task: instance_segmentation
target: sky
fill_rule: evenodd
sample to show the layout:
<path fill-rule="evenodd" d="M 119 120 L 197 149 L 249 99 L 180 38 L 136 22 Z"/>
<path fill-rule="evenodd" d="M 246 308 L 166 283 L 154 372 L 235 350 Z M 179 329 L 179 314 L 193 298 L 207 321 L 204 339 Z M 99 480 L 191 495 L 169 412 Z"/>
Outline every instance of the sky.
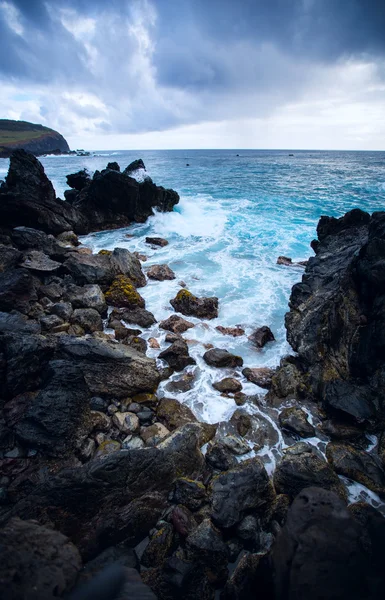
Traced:
<path fill-rule="evenodd" d="M 227 148 L 253 148 L 385 150 L 385 0 L 0 0 L 0 118 L 20 119 L 47 125 L 62 133 L 72 148 L 98 149 Z"/>

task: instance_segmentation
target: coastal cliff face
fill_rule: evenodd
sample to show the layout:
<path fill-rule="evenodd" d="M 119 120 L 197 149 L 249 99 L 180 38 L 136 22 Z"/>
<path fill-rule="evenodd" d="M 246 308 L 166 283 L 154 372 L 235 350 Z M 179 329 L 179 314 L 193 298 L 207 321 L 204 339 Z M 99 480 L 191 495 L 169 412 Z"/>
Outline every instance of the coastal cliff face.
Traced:
<path fill-rule="evenodd" d="M 0 158 L 9 158 L 15 149 L 23 149 L 32 153 L 36 156 L 53 153 L 62 153 L 70 151 L 69 145 L 63 136 L 59 133 L 51 129 L 44 126 L 23 121 L 16 121 L 0 119 Z"/>
<path fill-rule="evenodd" d="M 146 257 L 122 248 L 94 253 L 82 245 L 73 229 L 80 233 L 145 220 L 154 210 L 170 211 L 179 199 L 178 193 L 155 185 L 149 178 L 140 184 L 130 176 L 134 168 L 145 168 L 140 160 L 121 172 L 116 162 L 91 177 L 84 171 L 68 175 L 67 201 L 58 200 L 40 162 L 32 155 L 20 149 L 12 155 L 6 182 L 0 189 L 0 596 L 6 600 L 67 597 L 75 587 L 83 600 L 94 597 L 96 587 L 102 600 L 111 598 L 213 600 L 220 591 L 221 600 L 283 600 L 313 597 L 350 599 L 357 596 L 374 600 L 383 596 L 385 518 L 365 501 L 347 507 L 347 491 L 338 474 L 355 480 L 385 499 L 385 478 L 380 453 L 369 452 L 365 432 L 383 432 L 385 213 L 369 214 L 356 210 L 339 219 L 321 218 L 314 248 L 317 255 L 309 260 L 302 282 L 293 287 L 286 323 L 289 340 L 297 354 L 284 360 L 279 369 L 244 369 L 243 373 L 261 389 L 271 387 L 267 397 L 250 396 L 254 411 L 237 408 L 229 422 L 212 425 L 201 423 L 178 397 L 192 383 L 189 371 L 168 383 L 173 398 L 156 395 L 159 382 L 195 363 L 184 336 L 195 325 L 175 313 L 159 324 L 158 339 L 147 339 L 142 331 L 156 324 L 156 316 L 149 312 L 140 291 L 152 276 L 152 284 L 176 276 L 167 265 L 155 265 L 144 274 L 141 263 Z M 247 400 L 238 381 L 243 359 L 223 349 L 202 347 L 203 361 L 219 372 L 230 368 L 232 376 L 215 383 L 213 389 L 230 394 L 241 407 Z M 218 315 L 218 297 L 199 298 L 183 288 L 169 304 L 188 318 L 211 320 Z M 271 476 L 256 453 L 266 445 L 279 446 L 274 420 L 287 444 Z M 325 454 L 302 440 L 317 435 L 324 441 Z M 265 326 L 251 336 L 259 350 L 269 330 Z M 158 350 L 167 367 L 146 355 L 147 343 Z M 146 243 L 160 247 L 168 242 L 161 238 L 146 238 Z M 307 419 L 303 405 L 316 415 L 314 426 Z M 239 335 L 238 328 L 221 328 L 224 335 Z M 263 343 L 274 343 L 272 333 Z"/>

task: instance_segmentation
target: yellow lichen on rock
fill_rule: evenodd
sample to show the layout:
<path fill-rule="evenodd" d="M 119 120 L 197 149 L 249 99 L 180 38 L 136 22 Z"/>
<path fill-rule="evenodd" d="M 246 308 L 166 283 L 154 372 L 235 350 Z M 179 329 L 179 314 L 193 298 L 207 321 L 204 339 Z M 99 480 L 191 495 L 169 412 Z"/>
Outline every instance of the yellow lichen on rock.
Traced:
<path fill-rule="evenodd" d="M 114 280 L 105 295 L 107 303 L 113 306 L 120 307 L 136 308 L 138 307 L 145 308 L 145 302 L 141 295 L 137 291 L 130 278 L 123 275 L 119 275 Z"/>
<path fill-rule="evenodd" d="M 106 249 L 102 249 L 97 253 L 100 255 L 111 255 L 112 253 L 112 251 Z"/>

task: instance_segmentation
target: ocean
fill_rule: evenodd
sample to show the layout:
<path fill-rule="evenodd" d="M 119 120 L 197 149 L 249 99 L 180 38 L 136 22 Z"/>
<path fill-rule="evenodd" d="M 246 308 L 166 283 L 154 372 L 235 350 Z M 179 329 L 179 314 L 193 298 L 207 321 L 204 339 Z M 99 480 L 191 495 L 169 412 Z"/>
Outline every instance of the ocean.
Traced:
<path fill-rule="evenodd" d="M 133 151 L 95 152 L 90 157 L 67 156 L 49 156 L 40 159 L 59 196 L 63 197 L 67 175 L 85 167 L 92 173 L 105 167 L 108 161 L 117 161 L 123 170 L 133 159 L 142 158 L 154 183 L 177 190 L 181 198 L 173 213 L 156 214 L 144 224 L 137 224 L 125 229 L 95 233 L 87 236 L 81 240 L 95 251 L 120 247 L 146 254 L 148 259 L 143 265 L 144 269 L 153 264 L 166 263 L 175 271 L 175 281 L 151 282 L 139 291 L 146 300 L 146 307 L 160 321 L 174 312 L 168 301 L 176 295 L 181 280 L 196 296 L 217 296 L 219 300 L 219 317 L 211 322 L 190 318 L 196 325 L 184 335 L 189 340 L 190 354 L 197 360 L 197 366 L 188 368 L 194 375 L 194 384 L 191 390 L 178 395 L 178 399 L 188 405 L 200 419 L 212 423 L 228 420 L 237 407 L 233 399 L 222 396 L 211 387 L 213 382 L 235 373 L 232 369 L 216 371 L 203 362 L 204 344 L 212 344 L 240 355 L 246 367 L 277 366 L 282 357 L 292 351 L 286 340 L 284 319 L 292 286 L 301 279 L 304 267 L 276 265 L 277 257 L 282 254 L 296 261 L 305 260 L 314 254 L 309 244 L 316 236 L 316 226 L 321 215 L 339 216 L 356 207 L 371 212 L 385 209 L 385 152 L 268 151 L 234 150 L 185 150 L 181 151 Z M 268 324 L 277 340 L 258 351 L 247 339 L 254 329 Z M 262 453 L 268 470 L 273 470 L 275 462 L 285 445 L 282 435 L 269 414 L 264 415 L 277 430 L 278 441 L 274 448 L 266 448 Z M 244 327 L 246 335 L 238 338 L 224 336 L 215 329 L 216 325 Z M 154 250 L 144 242 L 145 236 L 160 236 L 170 241 L 168 246 Z M 252 394 L 264 392 L 244 379 L 239 370 L 235 374 L 242 383 L 244 392 Z M 144 333 L 144 338 L 157 337 L 164 348 L 164 332 L 156 325 Z M 349 487 L 352 500 L 367 491 L 357 484 Z M 3 158 L 0 162 L 0 178 L 5 176 L 9 162 Z M 163 382 L 159 394 L 175 396 L 165 389 L 168 382 Z M 315 438 L 309 441 L 323 451 L 325 445 Z M 246 405 L 247 410 L 254 413 L 260 410 L 254 405 Z M 156 357 L 160 350 L 150 350 L 147 354 Z"/>

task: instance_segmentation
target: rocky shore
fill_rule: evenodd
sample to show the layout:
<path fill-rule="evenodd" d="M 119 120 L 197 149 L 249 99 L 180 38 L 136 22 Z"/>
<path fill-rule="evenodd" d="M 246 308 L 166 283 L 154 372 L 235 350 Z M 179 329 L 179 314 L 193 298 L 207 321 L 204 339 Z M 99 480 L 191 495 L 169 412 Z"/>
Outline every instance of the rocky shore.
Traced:
<path fill-rule="evenodd" d="M 213 391 L 233 398 L 235 411 L 229 422 L 212 425 L 198 422 L 192 411 L 178 400 L 178 393 L 193 385 L 188 340 L 191 316 L 210 322 L 220 311 L 218 298 L 199 298 L 183 287 L 170 302 L 176 313 L 158 325 L 168 346 L 161 350 L 157 338 L 147 340 L 152 349 L 159 349 L 158 361 L 146 355 L 147 342 L 141 334 L 158 320 L 147 308 L 139 290 L 151 279 L 157 281 L 176 278 L 168 265 L 155 265 L 145 274 L 139 256 L 119 247 L 94 254 L 79 242 L 79 234 L 142 222 L 156 210 L 171 211 L 179 199 L 177 192 L 157 186 L 148 178 L 139 184 L 131 175 L 144 164 L 137 160 L 122 172 L 116 162 L 91 177 L 84 171 L 69 175 L 65 201 L 58 199 L 38 159 L 23 150 L 12 154 L 7 179 L 0 189 L 0 374 L 1 380 L 0 457 L 0 596 L 6 599 L 91 598 L 105 587 L 105 598 L 220 600 L 381 597 L 383 590 L 383 559 L 385 520 L 380 512 L 365 502 L 348 503 L 347 480 L 357 482 L 385 500 L 384 375 L 385 213 L 368 214 L 356 209 L 340 219 L 322 217 L 302 281 L 293 287 L 286 323 L 288 339 L 296 354 L 283 359 L 278 369 L 244 367 L 242 359 L 223 348 L 201 348 L 205 363 L 219 371 Z M 278 446 L 279 434 L 284 442 L 274 473 L 267 469 L 258 452 Z M 257 351 L 275 338 L 267 325 L 249 336 Z M 177 372 L 182 374 L 168 383 L 170 396 L 157 395 L 158 384 Z M 257 390 L 251 398 L 242 392 L 241 373 Z M 225 337 L 243 335 L 243 329 L 218 326 Z M 167 241 L 149 237 L 148 243 L 162 245 Z"/>

